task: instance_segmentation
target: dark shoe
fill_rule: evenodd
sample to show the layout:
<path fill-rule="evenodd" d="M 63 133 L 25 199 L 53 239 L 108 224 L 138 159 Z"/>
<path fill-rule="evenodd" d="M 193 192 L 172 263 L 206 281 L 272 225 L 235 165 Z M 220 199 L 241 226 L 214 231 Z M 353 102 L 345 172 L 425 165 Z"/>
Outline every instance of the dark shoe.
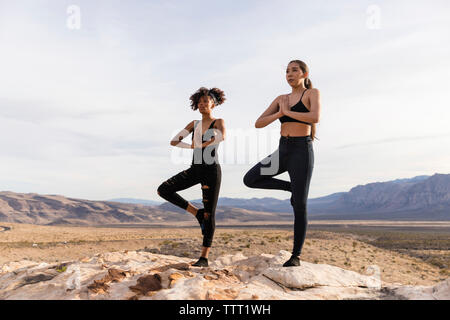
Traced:
<path fill-rule="evenodd" d="M 202 208 L 197 210 L 196 218 L 198 221 L 200 225 L 202 233 L 203 236 L 204 234 L 204 226 L 203 222 L 204 218 L 204 210 L 206 209 Z"/>
<path fill-rule="evenodd" d="M 300 260 L 298 256 L 291 256 L 291 258 L 283 264 L 283 267 L 300 266 Z"/>
<path fill-rule="evenodd" d="M 198 261 L 193 264 L 192 265 L 192 266 L 203 267 L 207 267 L 208 265 L 208 259 L 204 258 L 205 257 L 200 257 Z"/>

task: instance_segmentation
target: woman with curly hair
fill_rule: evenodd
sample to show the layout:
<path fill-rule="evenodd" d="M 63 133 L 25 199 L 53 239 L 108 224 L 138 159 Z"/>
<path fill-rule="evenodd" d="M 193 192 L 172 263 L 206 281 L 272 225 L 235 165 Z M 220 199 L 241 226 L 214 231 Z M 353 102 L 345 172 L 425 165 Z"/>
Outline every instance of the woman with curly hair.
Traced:
<path fill-rule="evenodd" d="M 196 217 L 201 227 L 203 238 L 203 244 L 201 256 L 198 261 L 193 264 L 193 266 L 208 266 L 208 257 L 215 229 L 215 213 L 221 182 L 221 167 L 218 162 L 217 153 L 218 144 L 225 139 L 225 124 L 223 119 L 216 119 L 212 117 L 212 110 L 218 105 L 222 104 L 226 100 L 223 91 L 217 88 L 208 89 L 204 87 L 200 87 L 190 98 L 192 110 L 198 109 L 202 116 L 202 120 L 194 120 L 189 123 L 171 140 L 170 144 L 175 147 L 194 149 L 192 162 L 189 168 L 173 176 L 164 182 L 158 187 L 157 191 L 160 196 L 169 202 L 187 211 Z M 204 208 L 197 208 L 178 194 L 177 191 L 183 190 L 195 185 L 200 183 L 203 197 L 202 200 Z M 191 145 L 180 141 L 192 132 L 192 140 Z"/>
<path fill-rule="evenodd" d="M 292 255 L 289 260 L 284 263 L 285 267 L 301 265 L 299 258 L 305 238 L 307 223 L 307 199 L 314 162 L 314 155 L 312 143 L 315 137 L 315 124 L 319 122 L 320 112 L 320 91 L 313 87 L 309 78 L 309 67 L 301 60 L 292 60 L 288 65 L 286 71 L 286 80 L 292 89 L 291 93 L 278 96 L 255 122 L 255 128 L 263 128 L 278 119 L 281 123 L 279 146 L 276 151 L 258 163 L 245 174 L 243 181 L 246 186 L 252 188 L 285 190 L 291 192 L 290 200 L 294 213 L 294 237 Z M 273 177 L 287 171 L 291 181 L 280 180 Z"/>

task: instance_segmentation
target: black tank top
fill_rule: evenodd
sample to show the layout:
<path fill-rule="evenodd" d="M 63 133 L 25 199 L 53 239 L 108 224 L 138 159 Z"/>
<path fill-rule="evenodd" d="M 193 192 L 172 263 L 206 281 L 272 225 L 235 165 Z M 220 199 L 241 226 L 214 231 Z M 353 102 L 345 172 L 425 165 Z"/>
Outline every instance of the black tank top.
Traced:
<path fill-rule="evenodd" d="M 305 89 L 301 96 L 301 97 L 298 103 L 293 106 L 290 110 L 292 111 L 299 112 L 310 112 L 303 103 L 302 100 L 302 98 L 307 89 Z M 285 115 L 285 116 L 279 118 L 279 120 L 281 123 L 288 122 L 298 122 L 310 125 L 312 124 L 307 122 L 302 121 L 289 117 Z"/>
<path fill-rule="evenodd" d="M 198 159 L 195 164 L 217 164 L 218 162 L 217 154 L 216 150 L 218 146 L 219 145 L 212 145 L 214 146 L 208 145 L 210 146 L 199 148 L 195 148 L 193 153 L 192 164 L 194 164 L 194 159 Z M 210 131 L 213 127 L 215 122 L 218 119 L 214 119 L 211 123 L 209 127 L 202 136 L 202 143 L 206 142 L 211 140 L 212 136 L 212 132 Z M 195 129 L 197 126 L 197 124 L 201 122 L 201 120 L 197 120 L 196 122 L 194 119 L 194 128 L 192 132 L 192 140 L 194 139 L 194 135 Z M 207 140 L 204 138 L 207 133 L 210 138 Z M 208 159 L 207 159 L 205 163 L 204 155 L 205 156 L 209 158 L 209 157 L 212 159 Z M 213 159 L 213 163 L 208 163 L 212 160 Z M 206 152 L 204 152 L 205 150 L 206 148 Z"/>

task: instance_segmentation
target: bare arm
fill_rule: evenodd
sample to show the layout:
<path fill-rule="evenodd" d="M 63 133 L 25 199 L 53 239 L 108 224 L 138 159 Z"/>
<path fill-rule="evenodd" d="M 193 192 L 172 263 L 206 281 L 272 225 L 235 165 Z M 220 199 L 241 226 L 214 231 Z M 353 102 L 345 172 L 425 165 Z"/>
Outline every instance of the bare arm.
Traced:
<path fill-rule="evenodd" d="M 283 111 L 285 115 L 294 119 L 310 123 L 318 123 L 320 118 L 321 103 L 320 98 L 320 92 L 317 88 L 313 88 L 311 89 L 310 100 L 310 112 L 308 113 L 304 113 L 292 111 L 287 108 Z"/>
<path fill-rule="evenodd" d="M 280 96 L 278 96 L 255 122 L 255 128 L 262 128 L 266 126 L 274 121 L 283 115 L 280 108 L 279 107 L 278 103 Z"/>
<path fill-rule="evenodd" d="M 170 145 L 182 148 L 192 149 L 192 144 L 189 144 L 181 141 L 193 131 L 194 123 L 195 120 L 193 120 L 183 129 L 171 139 L 173 140 L 170 141 Z"/>

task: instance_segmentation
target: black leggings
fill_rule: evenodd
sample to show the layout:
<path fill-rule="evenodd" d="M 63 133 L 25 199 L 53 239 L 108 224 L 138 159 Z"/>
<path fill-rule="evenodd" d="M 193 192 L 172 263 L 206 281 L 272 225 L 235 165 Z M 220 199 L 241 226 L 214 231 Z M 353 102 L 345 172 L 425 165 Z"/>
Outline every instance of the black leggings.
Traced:
<path fill-rule="evenodd" d="M 294 241 L 292 255 L 299 256 L 305 239 L 307 224 L 307 200 L 310 182 L 314 164 L 314 154 L 312 144 L 312 139 L 310 136 L 300 137 L 287 137 L 281 136 L 279 142 L 279 146 L 276 151 L 258 163 L 245 174 L 243 181 L 246 186 L 251 188 L 272 189 L 276 189 L 290 191 L 292 195 L 290 200 L 293 207 L 295 217 L 294 222 Z M 274 178 L 273 176 L 283 173 L 287 171 L 290 177 L 291 182 Z"/>
<path fill-rule="evenodd" d="M 158 188 L 158 194 L 167 201 L 185 210 L 188 208 L 188 201 L 175 192 L 186 189 L 199 183 L 201 183 L 202 194 L 203 196 L 202 200 L 205 211 L 209 215 L 203 220 L 204 228 L 203 247 L 211 247 L 211 245 L 215 229 L 215 214 L 221 182 L 221 169 L 220 164 L 210 164 L 212 165 L 200 164 L 193 164 L 187 169 L 173 176 L 161 184 Z"/>

